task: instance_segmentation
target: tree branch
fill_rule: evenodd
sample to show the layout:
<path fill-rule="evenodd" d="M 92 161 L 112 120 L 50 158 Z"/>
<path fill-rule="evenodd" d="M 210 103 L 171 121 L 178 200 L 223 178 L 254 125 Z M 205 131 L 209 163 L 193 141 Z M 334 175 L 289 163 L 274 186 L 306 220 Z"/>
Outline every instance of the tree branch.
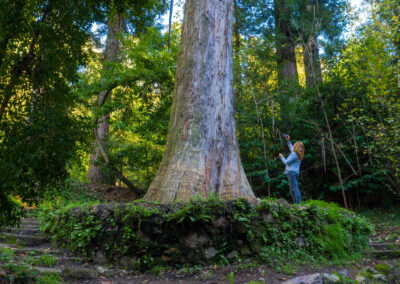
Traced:
<path fill-rule="evenodd" d="M 110 165 L 110 161 L 108 156 L 105 150 L 104 151 L 104 146 L 102 142 L 99 137 L 96 129 L 93 129 L 93 130 L 97 144 L 98 142 L 100 152 L 104 159 L 106 163 L 106 165 L 110 167 L 113 174 L 114 175 L 116 176 L 125 183 L 128 187 L 129 188 L 139 194 L 143 194 L 144 192 L 143 190 L 137 187 L 124 176 L 123 175 L 120 171 Z"/>
<path fill-rule="evenodd" d="M 98 106 L 102 106 L 105 102 L 109 95 L 113 90 L 115 88 L 119 85 L 118 84 L 114 84 L 112 85 L 111 85 L 107 91 L 104 91 L 100 92 L 99 96 L 98 97 Z"/>

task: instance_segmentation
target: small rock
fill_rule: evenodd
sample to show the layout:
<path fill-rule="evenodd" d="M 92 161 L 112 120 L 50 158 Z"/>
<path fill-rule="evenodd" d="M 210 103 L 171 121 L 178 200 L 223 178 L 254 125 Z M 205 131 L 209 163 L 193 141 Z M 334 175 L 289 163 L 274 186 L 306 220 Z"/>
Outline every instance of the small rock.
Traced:
<path fill-rule="evenodd" d="M 242 251 L 240 251 L 242 255 L 247 256 L 251 256 L 252 254 L 252 253 L 248 246 L 244 246 L 241 250 Z"/>
<path fill-rule="evenodd" d="M 290 219 L 291 224 L 301 223 L 301 218 L 297 216 L 293 215 L 292 216 L 291 214 Z"/>
<path fill-rule="evenodd" d="M 365 276 L 357 274 L 355 279 L 357 282 L 357 283 L 361 284 L 366 283 L 367 279 Z"/>
<path fill-rule="evenodd" d="M 96 266 L 95 268 L 100 274 L 104 274 L 107 270 L 107 269 L 101 266 Z"/>
<path fill-rule="evenodd" d="M 334 274 L 331 274 L 323 273 L 322 276 L 325 282 L 332 283 L 336 283 L 340 282 L 340 280 L 338 276 Z"/>
<path fill-rule="evenodd" d="M 122 267 L 131 268 L 135 265 L 137 258 L 135 257 L 129 257 L 125 256 L 120 259 L 120 264 Z"/>
<path fill-rule="evenodd" d="M 212 223 L 213 226 L 218 228 L 222 228 L 226 227 L 226 223 L 227 223 L 225 218 L 223 217 L 218 218 L 217 220 L 213 220 Z"/>
<path fill-rule="evenodd" d="M 147 249 L 144 249 L 137 251 L 136 254 L 142 255 L 147 253 Z"/>
<path fill-rule="evenodd" d="M 205 243 L 209 241 L 209 239 L 207 236 L 201 235 L 200 236 L 196 233 L 193 233 L 191 234 L 185 238 L 184 242 L 187 247 L 193 248 L 204 245 Z"/>
<path fill-rule="evenodd" d="M 375 280 L 386 282 L 387 280 L 385 275 L 381 274 L 374 274 L 373 277 Z"/>
<path fill-rule="evenodd" d="M 314 274 L 306 275 L 294 278 L 284 282 L 282 283 L 286 284 L 323 284 L 323 280 L 321 275 L 319 274 L 321 273 L 316 273 Z"/>
<path fill-rule="evenodd" d="M 346 269 L 344 269 L 338 272 L 338 274 L 342 276 L 347 277 L 348 275 L 348 270 Z"/>
<path fill-rule="evenodd" d="M 305 242 L 303 238 L 298 237 L 295 239 L 295 243 L 296 242 L 298 246 L 303 247 L 305 246 Z"/>
<path fill-rule="evenodd" d="M 288 203 L 288 201 L 282 198 L 279 198 L 277 201 L 277 203 L 282 204 L 284 207 L 289 208 L 292 206 Z"/>
<path fill-rule="evenodd" d="M 72 268 L 66 268 L 62 270 L 61 275 L 61 276 L 66 278 L 81 279 L 87 279 L 99 277 L 97 271 L 89 269 L 81 268 L 74 268 L 70 267 Z"/>
<path fill-rule="evenodd" d="M 161 258 L 163 261 L 167 262 L 171 260 L 171 257 L 164 255 L 162 255 Z"/>
<path fill-rule="evenodd" d="M 228 253 L 226 257 L 228 258 L 226 259 L 231 259 L 229 260 L 236 258 L 238 254 L 239 253 L 235 250 L 231 251 L 230 253 Z"/>
<path fill-rule="evenodd" d="M 172 254 L 176 254 L 180 251 L 178 250 L 180 249 L 174 247 L 170 248 L 166 250 L 165 249 L 163 253 L 168 255 Z"/>
<path fill-rule="evenodd" d="M 268 215 L 263 215 L 263 218 L 264 222 L 269 223 L 273 223 L 274 221 L 274 219 L 272 215 L 270 214 L 266 214 Z"/>
<path fill-rule="evenodd" d="M 149 237 L 143 234 L 143 232 L 139 229 L 136 233 L 136 234 L 140 239 L 142 242 L 146 244 L 150 243 L 150 241 L 151 241 Z"/>
<path fill-rule="evenodd" d="M 96 264 L 105 264 L 107 263 L 107 259 L 104 254 L 100 249 L 99 251 L 97 251 L 95 256 L 93 258 L 93 262 Z"/>
<path fill-rule="evenodd" d="M 366 269 L 367 272 L 373 274 L 379 274 L 378 271 L 371 267 L 367 266 Z"/>
<path fill-rule="evenodd" d="M 205 249 L 204 253 L 204 257 L 207 259 L 211 259 L 211 258 L 215 257 L 216 253 L 216 251 L 214 247 L 210 247 L 206 249 Z"/>

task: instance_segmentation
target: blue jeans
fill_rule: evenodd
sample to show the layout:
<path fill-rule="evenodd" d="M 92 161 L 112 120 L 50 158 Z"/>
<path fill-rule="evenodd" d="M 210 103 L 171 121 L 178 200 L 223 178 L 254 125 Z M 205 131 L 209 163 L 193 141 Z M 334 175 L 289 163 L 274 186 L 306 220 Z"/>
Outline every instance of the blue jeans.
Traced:
<path fill-rule="evenodd" d="M 298 173 L 293 171 L 289 171 L 286 175 L 287 175 L 289 182 L 289 186 L 291 195 L 294 203 L 300 204 L 301 200 L 301 194 L 299 189 L 297 180 L 298 180 L 299 175 Z"/>

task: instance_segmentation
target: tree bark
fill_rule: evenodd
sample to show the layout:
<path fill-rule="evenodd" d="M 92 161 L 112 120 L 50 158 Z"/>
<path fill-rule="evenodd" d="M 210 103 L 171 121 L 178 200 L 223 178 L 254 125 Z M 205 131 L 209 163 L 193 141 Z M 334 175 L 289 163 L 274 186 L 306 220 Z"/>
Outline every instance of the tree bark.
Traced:
<path fill-rule="evenodd" d="M 274 14 L 275 20 L 276 42 L 276 51 L 278 71 L 278 84 L 281 85 L 285 81 L 289 80 L 293 82 L 298 83 L 298 74 L 296 62 L 295 49 L 295 45 L 290 28 L 289 24 L 290 18 L 290 11 L 286 2 L 286 0 L 274 0 Z"/>
<path fill-rule="evenodd" d="M 196 196 L 206 198 L 213 193 L 222 199 L 233 199 L 243 197 L 255 201 L 255 196 L 247 180 L 240 160 L 234 116 L 233 99 L 233 69 L 232 44 L 233 0 L 187 0 L 185 8 L 185 13 L 182 31 L 181 50 L 179 56 L 175 87 L 166 148 L 160 168 L 144 199 L 164 203 L 174 201 L 187 201 Z"/>
<path fill-rule="evenodd" d="M 104 63 L 110 63 L 118 61 L 119 49 L 118 35 L 123 31 L 123 20 L 121 14 L 117 14 L 113 17 L 110 17 L 107 22 L 108 30 L 106 48 L 104 52 Z M 92 183 L 106 184 L 110 184 L 112 180 L 111 175 L 112 174 L 102 170 L 105 165 L 102 161 L 101 146 L 95 143 L 95 150 L 90 156 L 89 167 L 87 177 Z M 106 153 L 107 151 L 107 145 L 105 141 L 109 133 L 109 114 L 101 116 L 97 124 L 97 132 L 99 139 L 104 146 Z M 104 104 L 110 92 L 109 90 L 99 93 L 98 98 L 98 103 L 100 107 Z"/>
<path fill-rule="evenodd" d="M 309 88 L 313 87 L 318 83 L 322 82 L 322 75 L 318 44 L 315 33 L 309 37 L 307 42 L 303 48 L 303 53 L 305 70 L 306 78 L 306 86 Z"/>

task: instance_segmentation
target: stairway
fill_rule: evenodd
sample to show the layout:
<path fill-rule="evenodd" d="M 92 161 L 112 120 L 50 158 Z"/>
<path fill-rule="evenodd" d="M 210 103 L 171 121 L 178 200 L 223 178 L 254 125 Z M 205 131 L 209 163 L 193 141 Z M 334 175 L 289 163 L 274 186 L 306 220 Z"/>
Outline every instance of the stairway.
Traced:
<path fill-rule="evenodd" d="M 379 231 L 376 235 L 370 237 L 369 242 L 369 249 L 365 251 L 368 256 L 375 259 L 400 259 L 400 233 L 396 230 Z"/>
<path fill-rule="evenodd" d="M 40 224 L 37 220 L 30 218 L 22 219 L 22 225 L 18 228 L 13 228 L 5 230 L 0 233 L 0 283 L 35 283 L 39 280 L 43 283 L 100 283 L 104 284 L 109 283 L 130 283 L 125 271 L 91 264 L 76 256 L 66 250 L 52 247 L 50 238 L 42 233 L 39 229 Z M 115 276 L 120 280 L 115 282 Z"/>

